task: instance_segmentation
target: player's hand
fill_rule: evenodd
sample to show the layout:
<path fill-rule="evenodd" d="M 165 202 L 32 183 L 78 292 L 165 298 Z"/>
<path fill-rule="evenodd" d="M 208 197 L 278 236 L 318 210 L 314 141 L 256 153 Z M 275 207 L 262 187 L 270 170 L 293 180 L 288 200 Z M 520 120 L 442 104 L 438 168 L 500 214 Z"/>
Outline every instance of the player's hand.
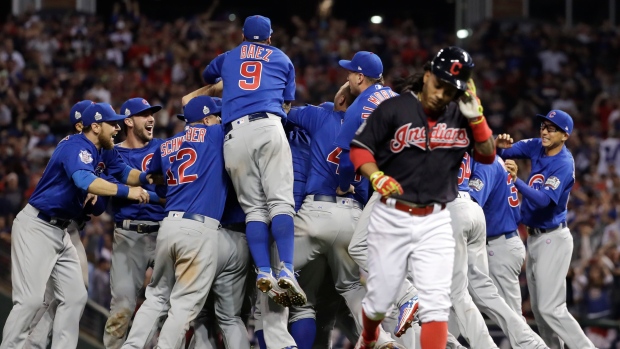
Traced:
<path fill-rule="evenodd" d="M 161 185 L 165 185 L 163 175 L 159 174 L 148 174 L 147 177 L 149 184 Z"/>
<path fill-rule="evenodd" d="M 469 119 L 470 122 L 483 116 L 483 108 L 479 98 L 477 97 L 475 83 L 474 85 L 473 79 L 470 78 L 467 83 L 467 89 L 464 94 L 460 97 L 458 102 L 459 108 L 462 114 Z"/>
<path fill-rule="evenodd" d="M 505 160 L 504 164 L 506 169 L 510 174 L 514 182 L 517 178 L 518 167 L 515 161 L 508 159 L 510 160 Z"/>
<path fill-rule="evenodd" d="M 87 193 L 87 195 L 84 204 L 83 208 L 84 207 L 90 203 L 91 205 L 95 205 L 95 204 L 97 201 L 98 196 L 94 194 L 90 193 Z"/>
<path fill-rule="evenodd" d="M 512 137 L 508 134 L 500 134 L 495 140 L 496 147 L 499 148 L 504 149 L 511 148 L 513 143 L 513 141 Z"/>
<path fill-rule="evenodd" d="M 390 196 L 395 194 L 400 195 L 404 192 L 400 184 L 393 178 L 384 174 L 382 171 L 377 171 L 370 176 L 370 178 L 373 188 L 383 196 L 385 197 Z"/>
<path fill-rule="evenodd" d="M 150 198 L 148 192 L 144 189 L 140 187 L 129 187 L 128 199 L 139 201 L 139 203 L 148 203 Z"/>
<path fill-rule="evenodd" d="M 283 103 L 282 107 L 283 107 L 284 112 L 288 114 L 290 112 L 291 108 L 291 103 L 289 102 L 287 103 Z"/>
<path fill-rule="evenodd" d="M 349 193 L 355 193 L 355 187 L 352 185 L 351 184 L 348 191 L 345 191 L 347 192 L 341 190 L 340 187 L 337 187 L 336 192 L 338 196 L 343 196 L 348 194 Z"/>

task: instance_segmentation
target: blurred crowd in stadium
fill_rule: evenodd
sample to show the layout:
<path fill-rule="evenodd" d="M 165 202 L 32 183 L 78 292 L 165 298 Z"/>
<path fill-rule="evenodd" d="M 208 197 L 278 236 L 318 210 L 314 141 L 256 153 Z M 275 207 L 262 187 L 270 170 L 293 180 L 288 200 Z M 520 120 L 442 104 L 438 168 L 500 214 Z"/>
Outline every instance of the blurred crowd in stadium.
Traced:
<path fill-rule="evenodd" d="M 426 60 L 447 44 L 459 44 L 472 54 L 476 66 L 474 76 L 489 124 L 495 133 L 508 132 L 517 140 L 539 135 L 532 116 L 553 109 L 567 110 L 575 121 L 575 131 L 567 143 L 576 160 L 576 181 L 569 205 L 569 221 L 575 244 L 572 268 L 569 273 L 569 308 L 579 320 L 620 319 L 620 137 L 620 95 L 620 31 L 607 23 L 593 25 L 579 24 L 567 29 L 557 23 L 528 21 L 479 23 L 469 38 L 460 44 L 452 33 L 417 29 L 412 21 L 389 21 L 352 27 L 342 20 L 326 16 L 305 20 L 292 16 L 290 23 L 274 23 L 273 44 L 283 50 L 295 64 L 297 75 L 297 104 L 322 102 L 331 99 L 346 78 L 344 70 L 338 68 L 338 59 L 349 59 L 358 49 L 376 52 L 384 62 L 386 84 L 393 85 L 406 76 L 419 71 Z M 241 22 L 215 18 L 208 12 L 167 23 L 140 15 L 137 5 L 129 8 L 119 5 L 111 18 L 79 14 L 49 16 L 29 14 L 1 19 L 0 44 L 0 243 L 9 247 L 12 220 L 31 194 L 57 142 L 71 131 L 68 115 L 71 105 L 81 99 L 107 102 L 117 107 L 126 99 L 138 96 L 165 107 L 156 116 L 156 137 L 166 138 L 185 126 L 173 116 L 180 111 L 182 96 L 202 85 L 200 72 L 213 57 L 236 46 L 241 41 Z M 113 223 L 111 217 L 105 214 L 88 223 L 82 234 L 92 271 L 90 297 L 106 308 L 110 304 L 109 275 Z M 617 339 L 616 330 L 592 328 L 587 332 L 599 348 L 610 348 Z M 526 281 L 523 274 L 524 315 L 530 318 Z M 520 163 L 521 173 L 529 174 L 529 165 Z"/>

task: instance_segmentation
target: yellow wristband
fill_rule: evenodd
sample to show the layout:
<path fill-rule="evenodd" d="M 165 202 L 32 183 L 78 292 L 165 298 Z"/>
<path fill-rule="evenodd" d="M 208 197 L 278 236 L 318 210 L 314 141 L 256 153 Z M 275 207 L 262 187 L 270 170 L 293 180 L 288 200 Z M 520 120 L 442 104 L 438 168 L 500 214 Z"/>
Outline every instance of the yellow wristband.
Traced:
<path fill-rule="evenodd" d="M 372 183 L 376 178 L 384 175 L 384 172 L 380 171 L 377 171 L 372 174 L 371 174 L 369 178 Z"/>
<path fill-rule="evenodd" d="M 474 125 L 482 123 L 484 120 L 484 116 L 480 116 L 476 121 L 472 121 L 468 124 L 473 125 Z"/>

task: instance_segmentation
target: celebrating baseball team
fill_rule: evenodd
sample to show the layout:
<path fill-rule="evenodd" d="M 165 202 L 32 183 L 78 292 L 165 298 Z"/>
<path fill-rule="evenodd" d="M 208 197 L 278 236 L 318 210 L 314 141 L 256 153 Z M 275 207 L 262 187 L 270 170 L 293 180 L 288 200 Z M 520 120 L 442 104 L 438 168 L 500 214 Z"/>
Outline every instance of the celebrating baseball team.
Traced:
<path fill-rule="evenodd" d="M 534 116 L 540 125 L 540 138 L 514 142 L 509 134 L 492 135 L 471 77 L 475 66 L 471 56 L 458 46 L 445 47 L 435 54 L 421 72 L 407 78 L 397 91 L 383 84 L 382 59 L 366 50 L 338 63 L 349 74 L 331 102 L 295 107 L 295 68 L 284 52 L 271 45 L 271 21 L 256 14 L 245 19 L 242 44 L 210 61 L 202 73 L 206 86 L 185 95 L 180 119 L 186 122 L 185 130 L 168 139 L 154 139 L 155 114 L 162 108 L 140 97 L 127 100 L 118 113 L 111 104 L 79 101 L 68 115 L 76 131 L 59 142 L 30 200 L 14 221 L 11 254 L 13 306 L 3 330 L 0 349 L 42 348 L 65 349 L 77 348 L 80 320 L 87 300 L 88 270 L 79 232 L 90 217 L 111 209 L 115 224 L 110 280 L 112 300 L 103 340 L 106 349 L 144 348 L 158 334 L 156 349 L 207 348 L 250 349 L 246 314 L 252 314 L 260 348 L 331 348 L 330 333 L 336 325 L 357 348 L 464 348 L 457 339 L 461 335 L 471 348 L 498 348 L 488 332 L 483 313 L 502 329 L 512 348 L 595 348 L 566 308 L 566 277 L 574 244 L 566 223 L 567 205 L 574 182 L 574 158 L 564 145 L 574 129 L 572 117 L 560 109 Z M 539 333 L 533 331 L 522 316 L 519 277 L 524 261 L 532 307 Z M 531 172 L 527 183 L 518 178 L 514 159 L 531 159 Z M 134 313 L 147 268 L 153 268 L 144 303 Z M 527 253 L 516 229 L 521 222 L 528 228 Z M 114 136 L 122 130 L 127 138 L 114 145 Z"/>

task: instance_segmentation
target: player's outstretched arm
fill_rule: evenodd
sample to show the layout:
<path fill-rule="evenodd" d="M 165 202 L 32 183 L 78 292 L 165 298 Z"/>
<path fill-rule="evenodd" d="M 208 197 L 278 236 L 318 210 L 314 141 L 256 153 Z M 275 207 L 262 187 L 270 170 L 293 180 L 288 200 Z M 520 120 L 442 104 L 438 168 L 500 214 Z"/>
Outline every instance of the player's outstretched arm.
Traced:
<path fill-rule="evenodd" d="M 223 81 L 221 80 L 215 84 L 209 84 L 189 93 L 182 97 L 182 106 L 184 106 L 192 99 L 198 96 L 202 96 L 204 95 L 214 97 L 221 97 L 223 92 Z"/>
<path fill-rule="evenodd" d="M 122 184 L 118 185 L 111 183 L 100 178 L 96 178 L 88 187 L 88 192 L 94 194 L 102 196 L 111 196 L 122 197 L 130 199 L 139 201 L 141 203 L 149 202 L 150 198 L 147 191 L 140 187 L 130 187 Z"/>

